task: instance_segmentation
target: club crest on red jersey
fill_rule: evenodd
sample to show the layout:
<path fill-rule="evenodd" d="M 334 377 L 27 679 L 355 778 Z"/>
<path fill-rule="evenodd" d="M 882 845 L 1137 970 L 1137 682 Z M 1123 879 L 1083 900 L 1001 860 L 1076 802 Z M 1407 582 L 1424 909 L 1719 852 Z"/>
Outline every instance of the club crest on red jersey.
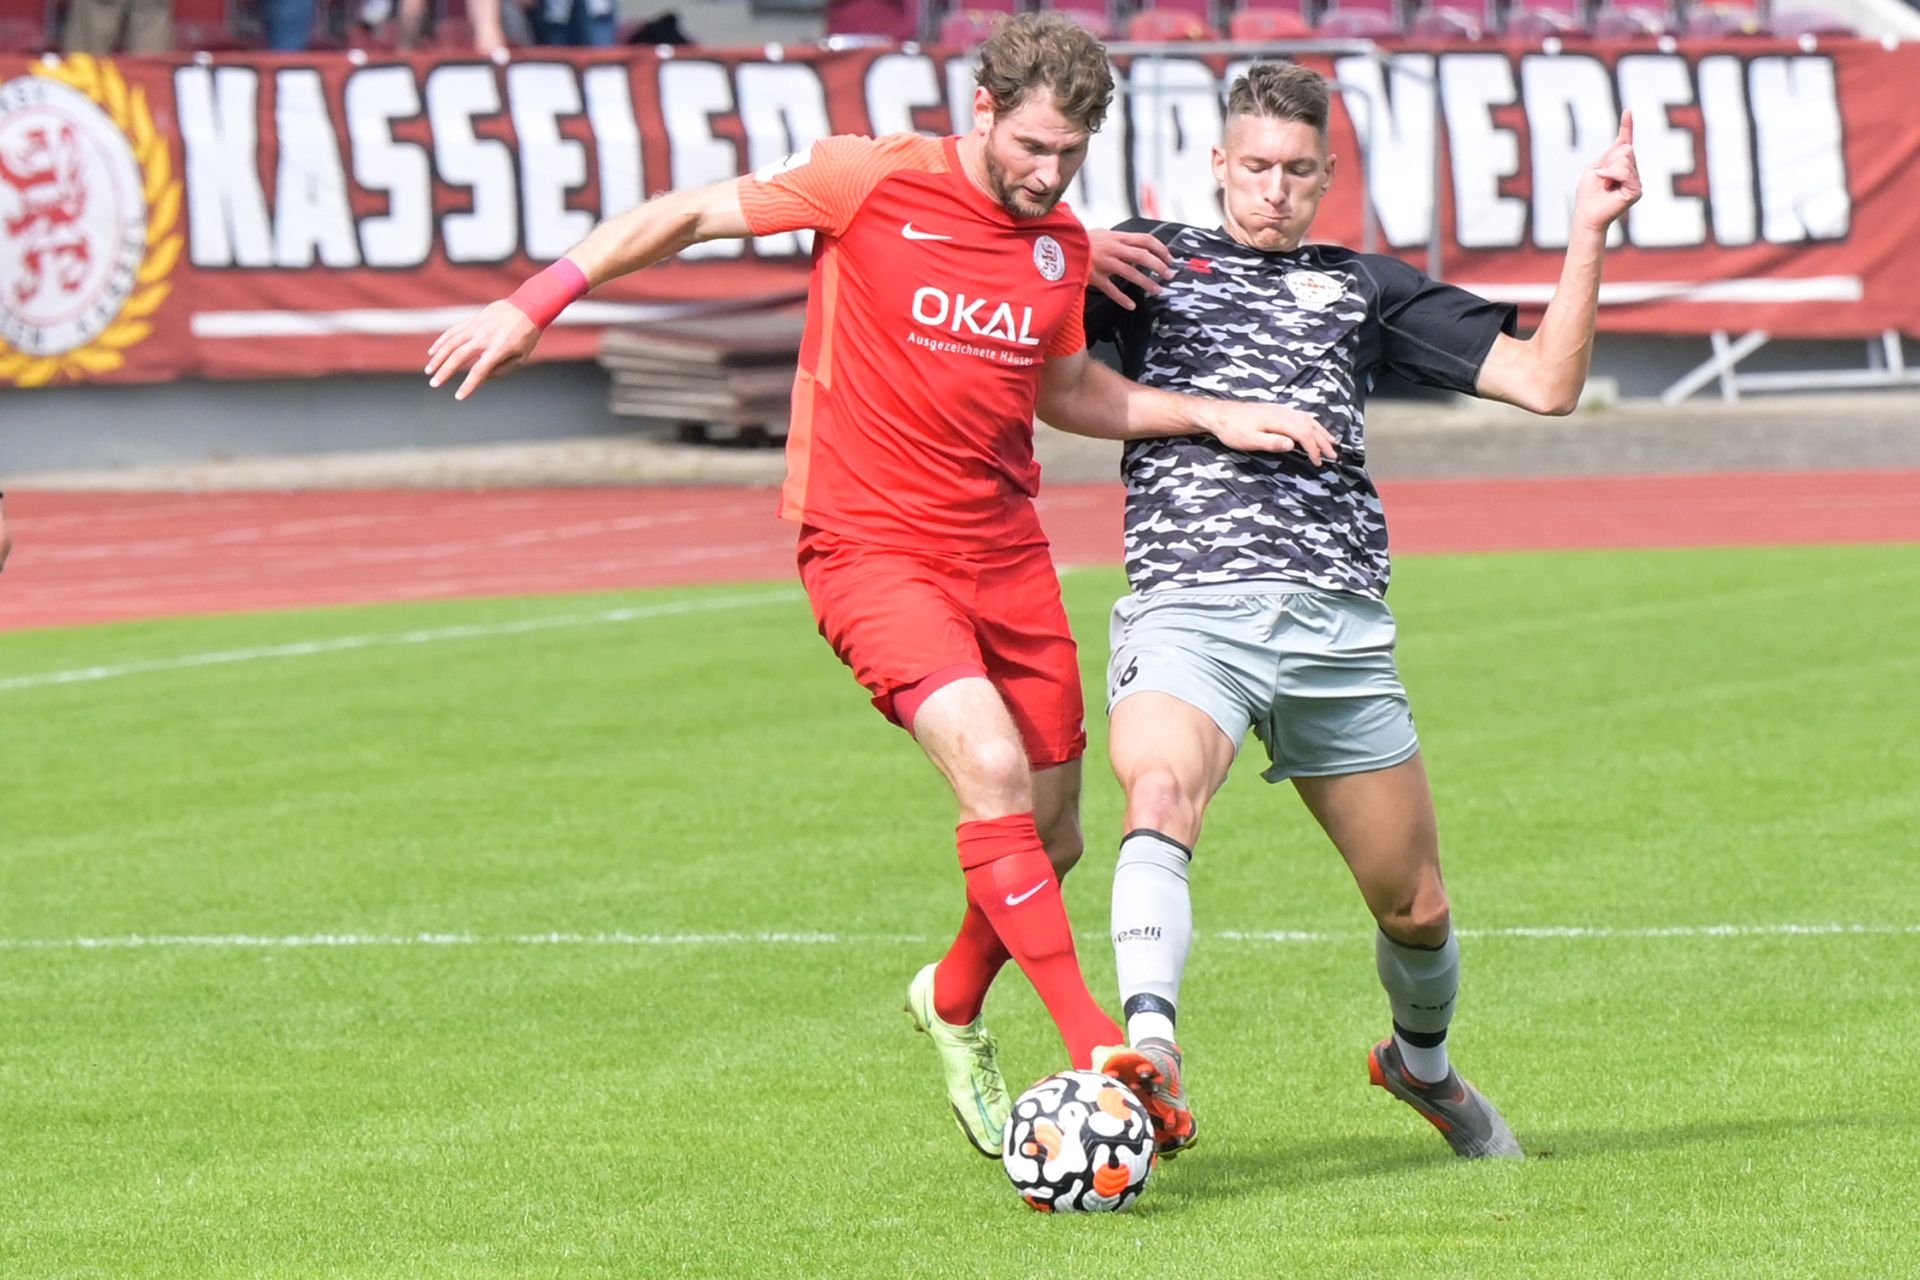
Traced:
<path fill-rule="evenodd" d="M 1042 277 L 1050 282 L 1060 281 L 1066 273 L 1066 258 L 1063 248 L 1056 239 L 1049 235 L 1040 235 L 1034 243 L 1033 255 L 1035 265 Z"/>

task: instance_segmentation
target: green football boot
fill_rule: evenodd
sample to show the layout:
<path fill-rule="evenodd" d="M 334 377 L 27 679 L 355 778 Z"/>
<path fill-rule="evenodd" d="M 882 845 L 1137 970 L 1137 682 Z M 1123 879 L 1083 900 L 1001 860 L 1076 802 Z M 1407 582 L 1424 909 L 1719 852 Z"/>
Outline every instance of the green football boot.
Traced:
<path fill-rule="evenodd" d="M 963 1134 L 985 1157 L 1000 1158 L 1004 1132 L 1012 1107 L 997 1061 L 997 1043 L 978 1018 L 963 1027 L 941 1021 L 934 1009 L 934 975 L 938 964 L 928 964 L 916 974 L 909 987 L 906 1009 L 916 1029 L 931 1038 L 938 1053 L 951 1110 Z"/>

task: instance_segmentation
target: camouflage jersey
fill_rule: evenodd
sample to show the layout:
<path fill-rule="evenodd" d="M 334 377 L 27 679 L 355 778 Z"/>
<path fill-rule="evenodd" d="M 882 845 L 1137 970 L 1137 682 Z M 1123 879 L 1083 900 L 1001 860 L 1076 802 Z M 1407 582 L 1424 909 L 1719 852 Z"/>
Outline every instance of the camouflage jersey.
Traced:
<path fill-rule="evenodd" d="M 1119 347 L 1124 373 L 1145 385 L 1198 395 L 1279 403 L 1313 415 L 1331 434 L 1341 450 L 1337 461 L 1317 467 L 1301 452 L 1250 454 L 1222 446 L 1211 435 L 1139 440 L 1127 445 L 1122 468 L 1127 487 L 1125 554 L 1132 590 L 1142 594 L 1165 588 L 1248 582 L 1302 583 L 1321 590 L 1382 598 L 1391 572 L 1383 508 L 1365 467 L 1364 400 L 1382 369 L 1422 385 L 1469 393 L 1498 333 L 1514 331 L 1515 309 L 1433 281 L 1395 258 L 1319 244 L 1271 254 L 1241 245 L 1222 230 L 1134 219 L 1117 230 L 1149 231 L 1171 247 L 1177 268 L 1159 295 L 1142 298 L 1130 313 L 1096 291 L 1089 291 L 1086 324 L 1089 342 L 1109 339 Z"/>

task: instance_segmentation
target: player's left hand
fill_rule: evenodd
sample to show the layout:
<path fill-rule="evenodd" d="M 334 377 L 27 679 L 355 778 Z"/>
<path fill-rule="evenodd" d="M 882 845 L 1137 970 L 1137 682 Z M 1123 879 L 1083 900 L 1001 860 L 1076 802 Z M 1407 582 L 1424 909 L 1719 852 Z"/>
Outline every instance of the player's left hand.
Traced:
<path fill-rule="evenodd" d="M 432 388 L 438 388 L 465 369 L 470 369 L 456 392 L 455 400 L 464 400 L 489 379 L 507 375 L 525 361 L 541 338 L 541 330 L 515 304 L 501 299 L 444 331 L 431 344 L 425 369 Z"/>
<path fill-rule="evenodd" d="M 1284 406 L 1246 401 L 1217 400 L 1208 402 L 1204 416 L 1206 430 L 1226 446 L 1245 452 L 1280 452 L 1303 451 L 1315 466 L 1335 460 L 1338 450 L 1334 437 L 1319 421 L 1307 413 Z"/>
<path fill-rule="evenodd" d="M 1622 113 L 1619 133 L 1599 159 L 1582 174 L 1575 192 L 1574 215 L 1576 222 L 1603 233 L 1641 197 L 1642 187 L 1634 151 L 1631 110 Z"/>
<path fill-rule="evenodd" d="M 1146 233 L 1089 230 L 1092 249 L 1090 283 L 1125 310 L 1135 310 L 1135 302 L 1121 286 L 1128 282 L 1150 296 L 1161 291 L 1160 280 L 1172 273 L 1173 257 L 1168 247 L 1157 238 Z"/>
<path fill-rule="evenodd" d="M 0 569 L 3 569 L 11 548 L 11 540 L 3 510 L 0 510 Z"/>

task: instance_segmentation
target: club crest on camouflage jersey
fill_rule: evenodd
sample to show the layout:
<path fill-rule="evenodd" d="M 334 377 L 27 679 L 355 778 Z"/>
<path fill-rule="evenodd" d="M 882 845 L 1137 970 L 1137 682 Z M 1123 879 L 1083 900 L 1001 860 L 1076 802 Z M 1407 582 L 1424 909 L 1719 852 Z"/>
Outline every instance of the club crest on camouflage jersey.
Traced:
<path fill-rule="evenodd" d="M 1035 240 L 1033 252 L 1035 265 L 1042 277 L 1051 283 L 1063 279 L 1066 269 L 1066 261 L 1063 248 L 1056 239 L 1049 235 L 1041 235 Z"/>
<path fill-rule="evenodd" d="M 1287 273 L 1282 279 L 1295 299 L 1302 306 L 1312 310 L 1323 310 L 1333 305 L 1346 293 L 1345 286 L 1333 277 L 1317 271 L 1301 270 Z"/>

